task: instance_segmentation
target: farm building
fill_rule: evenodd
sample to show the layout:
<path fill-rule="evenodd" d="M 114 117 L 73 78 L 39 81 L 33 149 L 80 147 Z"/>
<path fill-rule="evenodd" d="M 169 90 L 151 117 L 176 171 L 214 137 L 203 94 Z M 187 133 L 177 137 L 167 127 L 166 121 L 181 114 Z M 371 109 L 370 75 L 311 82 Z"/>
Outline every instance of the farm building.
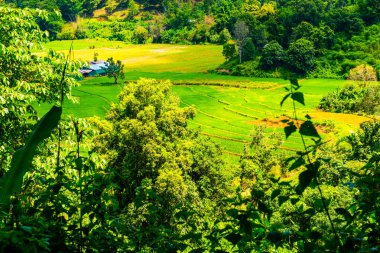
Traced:
<path fill-rule="evenodd" d="M 79 70 L 80 73 L 85 77 L 89 77 L 99 75 L 105 75 L 107 70 L 109 66 L 108 62 L 100 60 L 96 61 L 91 61 L 88 67 L 84 67 Z"/>

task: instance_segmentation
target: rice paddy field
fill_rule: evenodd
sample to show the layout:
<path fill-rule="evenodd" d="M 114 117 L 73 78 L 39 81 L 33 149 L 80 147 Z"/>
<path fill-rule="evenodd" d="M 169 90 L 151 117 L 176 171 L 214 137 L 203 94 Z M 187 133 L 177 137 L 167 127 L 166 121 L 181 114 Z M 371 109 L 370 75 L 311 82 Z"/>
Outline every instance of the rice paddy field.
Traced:
<path fill-rule="evenodd" d="M 280 102 L 285 93 L 284 87 L 288 85 L 288 81 L 280 79 L 266 79 L 228 76 L 208 73 L 208 70 L 214 69 L 224 61 L 222 54 L 222 47 L 213 45 L 127 45 L 121 42 L 113 42 L 101 40 L 83 40 L 74 42 L 73 58 L 85 61 L 92 60 L 94 53 L 98 53 L 98 59 L 105 60 L 109 57 L 122 60 L 125 65 L 127 82 L 143 78 L 153 78 L 173 81 L 173 93 L 181 98 L 181 106 L 188 106 L 193 105 L 197 110 L 197 117 L 188 124 L 193 128 L 199 128 L 201 133 L 221 145 L 224 149 L 227 158 L 236 161 L 243 151 L 245 145 L 250 144 L 252 131 L 256 125 L 267 125 L 266 131 L 280 133 L 284 138 L 284 143 L 280 149 L 291 151 L 301 150 L 301 141 L 299 136 L 295 135 L 285 141 L 282 119 L 293 116 L 292 108 L 289 100 L 281 107 Z M 360 123 L 369 119 L 363 116 L 322 112 L 316 109 L 320 99 L 329 92 L 345 85 L 345 80 L 317 79 L 299 80 L 305 97 L 306 106 L 297 105 L 297 113 L 300 118 L 307 114 L 312 117 L 323 137 L 327 139 L 343 136 L 358 128 Z M 64 114 L 80 117 L 105 116 L 111 103 L 117 102 L 117 96 L 125 84 L 113 85 L 113 80 L 106 77 L 95 77 L 81 81 L 81 86 L 74 89 L 73 94 L 78 99 L 79 103 L 66 102 L 64 108 Z M 44 46 L 67 53 L 71 43 L 67 41 L 55 41 Z M 49 105 L 41 105 L 39 109 L 40 114 L 48 110 Z"/>

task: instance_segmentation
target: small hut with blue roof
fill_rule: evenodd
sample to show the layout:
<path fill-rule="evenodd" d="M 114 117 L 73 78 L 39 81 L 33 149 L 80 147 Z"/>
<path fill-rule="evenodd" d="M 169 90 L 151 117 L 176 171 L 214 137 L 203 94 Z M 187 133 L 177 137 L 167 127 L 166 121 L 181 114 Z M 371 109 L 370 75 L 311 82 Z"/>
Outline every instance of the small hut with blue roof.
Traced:
<path fill-rule="evenodd" d="M 100 60 L 96 61 L 91 61 L 89 65 L 89 67 L 84 67 L 79 70 L 80 73 L 85 77 L 90 77 L 100 75 L 105 75 L 107 70 L 109 66 L 108 62 Z"/>

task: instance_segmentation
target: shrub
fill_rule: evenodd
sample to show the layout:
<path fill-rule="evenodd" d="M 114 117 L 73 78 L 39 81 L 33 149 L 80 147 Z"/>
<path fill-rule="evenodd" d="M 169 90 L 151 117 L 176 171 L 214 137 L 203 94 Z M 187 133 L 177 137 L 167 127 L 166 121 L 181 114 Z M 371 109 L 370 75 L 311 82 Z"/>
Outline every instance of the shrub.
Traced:
<path fill-rule="evenodd" d="M 281 66 L 283 64 L 285 57 L 285 53 L 281 45 L 276 41 L 271 41 L 271 42 L 265 45 L 263 49 L 261 59 L 260 57 L 260 62 L 259 67 L 265 70 L 267 70 L 274 69 Z"/>
<path fill-rule="evenodd" d="M 234 68 L 233 67 L 232 73 L 233 75 L 254 77 L 267 78 L 281 78 L 282 74 L 280 70 L 273 71 L 269 72 L 262 70 L 258 67 L 259 63 L 258 61 L 248 61 L 238 65 Z"/>
<path fill-rule="evenodd" d="M 232 38 L 232 37 L 228 29 L 227 30 L 226 28 L 222 30 L 219 35 L 219 43 L 224 44 L 233 39 Z"/>
<path fill-rule="evenodd" d="M 326 111 L 342 113 L 349 112 L 356 112 L 358 108 L 358 104 L 364 96 L 365 90 L 359 86 L 351 84 L 347 86 L 342 89 L 337 89 L 336 91 L 329 93 L 324 97 L 320 100 L 319 108 Z"/>
<path fill-rule="evenodd" d="M 75 36 L 76 30 L 71 24 L 67 24 L 63 26 L 61 32 L 57 34 L 57 39 L 60 40 L 70 40 L 75 39 Z"/>
<path fill-rule="evenodd" d="M 227 61 L 232 59 L 233 58 L 237 56 L 237 50 L 236 43 L 234 41 L 230 40 L 228 42 L 223 45 L 223 55 L 226 59 Z"/>
<path fill-rule="evenodd" d="M 254 44 L 251 38 L 247 38 L 243 43 L 242 48 L 243 48 L 242 53 L 242 60 L 244 61 L 253 60 L 256 55 L 256 49 Z"/>
<path fill-rule="evenodd" d="M 350 84 L 342 89 L 338 89 L 334 92 L 330 93 L 321 99 L 319 106 L 322 110 L 341 113 L 348 113 L 363 112 L 369 114 L 377 114 L 380 110 L 380 86 L 376 85 L 366 86 L 368 87 L 359 86 L 354 84 Z"/>
<path fill-rule="evenodd" d="M 133 43 L 134 34 L 133 31 L 129 30 L 124 30 L 122 31 L 121 31 L 115 34 L 114 39 L 128 43 Z"/>
<path fill-rule="evenodd" d="M 295 73 L 300 75 L 304 75 L 309 72 L 313 70 L 315 66 L 315 50 L 312 42 L 303 38 L 291 43 L 287 52 L 287 63 L 289 70 Z"/>
<path fill-rule="evenodd" d="M 148 30 L 145 28 L 141 26 L 139 26 L 135 29 L 134 34 L 134 38 L 136 39 L 137 43 L 142 44 L 144 44 L 148 38 L 149 36 Z"/>
<path fill-rule="evenodd" d="M 376 73 L 375 69 L 371 66 L 363 64 L 360 65 L 350 70 L 348 77 L 349 80 L 357 81 L 361 83 L 362 85 L 366 85 L 369 81 L 377 81 Z"/>

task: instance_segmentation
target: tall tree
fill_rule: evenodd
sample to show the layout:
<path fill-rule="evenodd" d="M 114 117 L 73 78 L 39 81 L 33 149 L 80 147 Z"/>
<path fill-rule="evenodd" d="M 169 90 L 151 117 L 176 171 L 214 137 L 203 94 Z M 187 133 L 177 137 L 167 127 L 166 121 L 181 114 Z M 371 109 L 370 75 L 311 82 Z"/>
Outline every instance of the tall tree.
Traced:
<path fill-rule="evenodd" d="M 245 41 L 248 37 L 249 33 L 249 31 L 248 27 L 244 21 L 240 20 L 235 24 L 234 31 L 234 33 L 236 41 L 238 48 L 239 58 L 239 62 L 242 63 L 243 47 Z"/>

